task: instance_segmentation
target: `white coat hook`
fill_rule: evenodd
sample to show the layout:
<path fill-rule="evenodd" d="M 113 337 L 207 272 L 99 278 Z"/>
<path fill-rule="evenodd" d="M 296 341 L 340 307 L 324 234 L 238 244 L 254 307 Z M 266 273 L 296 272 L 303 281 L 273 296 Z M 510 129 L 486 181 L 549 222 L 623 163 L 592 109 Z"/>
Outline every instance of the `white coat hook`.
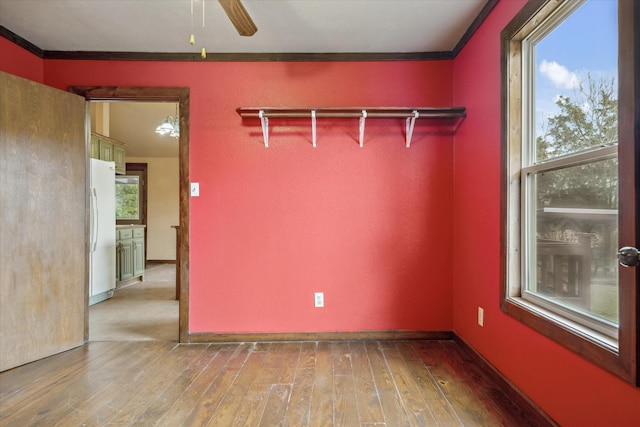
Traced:
<path fill-rule="evenodd" d="M 312 132 L 312 145 L 315 149 L 316 145 L 316 111 L 311 109 Z"/>
<path fill-rule="evenodd" d="M 268 148 L 269 137 L 268 130 L 268 117 L 265 116 L 263 110 L 259 110 L 259 117 L 261 121 L 263 135 L 265 148 Z"/>
<path fill-rule="evenodd" d="M 363 146 L 364 138 L 365 125 L 365 121 L 367 117 L 367 112 L 366 110 L 362 110 L 362 117 L 360 117 L 359 122 L 359 145 L 362 149 Z"/>
<path fill-rule="evenodd" d="M 411 143 L 412 136 L 416 119 L 419 117 L 419 112 L 416 110 L 413 111 L 413 116 L 407 118 L 406 121 L 406 147 L 409 148 Z"/>

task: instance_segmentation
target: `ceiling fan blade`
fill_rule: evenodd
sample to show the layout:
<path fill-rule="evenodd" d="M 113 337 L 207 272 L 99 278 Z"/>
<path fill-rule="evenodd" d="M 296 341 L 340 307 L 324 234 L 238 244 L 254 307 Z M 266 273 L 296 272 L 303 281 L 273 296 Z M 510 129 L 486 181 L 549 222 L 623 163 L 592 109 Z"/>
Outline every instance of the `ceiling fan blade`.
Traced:
<path fill-rule="evenodd" d="M 242 4 L 240 0 L 218 0 L 227 15 L 238 32 L 242 36 L 252 36 L 257 31 L 257 27 Z"/>

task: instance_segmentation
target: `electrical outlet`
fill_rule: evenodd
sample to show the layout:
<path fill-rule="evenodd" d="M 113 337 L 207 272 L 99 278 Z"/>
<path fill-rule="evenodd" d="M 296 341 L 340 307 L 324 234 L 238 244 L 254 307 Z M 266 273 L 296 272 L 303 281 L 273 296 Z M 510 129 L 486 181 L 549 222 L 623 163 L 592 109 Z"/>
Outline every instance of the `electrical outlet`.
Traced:
<path fill-rule="evenodd" d="M 478 307 L 478 325 L 482 327 L 483 327 L 484 321 L 484 311 L 482 307 Z"/>
<path fill-rule="evenodd" d="M 324 296 L 323 292 L 316 292 L 314 296 L 314 300 L 315 306 L 316 308 L 323 307 L 324 307 Z"/>

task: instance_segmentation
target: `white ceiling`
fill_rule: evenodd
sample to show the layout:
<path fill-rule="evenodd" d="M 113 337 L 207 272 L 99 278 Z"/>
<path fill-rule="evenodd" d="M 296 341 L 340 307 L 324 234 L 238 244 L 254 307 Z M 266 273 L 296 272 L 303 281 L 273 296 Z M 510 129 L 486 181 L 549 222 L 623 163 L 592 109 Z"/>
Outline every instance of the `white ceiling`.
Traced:
<path fill-rule="evenodd" d="M 189 36 L 192 32 L 191 0 L 0 0 L 0 25 L 46 51 L 79 51 L 181 53 L 198 52 L 205 46 L 207 52 L 232 53 L 336 53 L 352 52 L 365 53 L 435 52 L 452 50 L 487 2 L 487 0 L 241 0 L 259 30 L 253 37 L 240 37 L 216 0 L 194 0 L 193 26 L 196 42 L 194 46 L 189 45 Z"/>
<path fill-rule="evenodd" d="M 194 0 L 193 25 L 191 15 L 191 0 L 0 0 L 0 25 L 45 51 L 96 52 L 197 53 L 204 47 L 210 53 L 399 53 L 451 52 L 486 4 L 488 0 L 241 0 L 259 30 L 252 38 L 239 36 L 217 0 Z M 111 105 L 110 136 L 128 144 L 128 157 L 177 157 L 178 145 L 174 138 L 155 135 L 155 127 L 168 115 L 175 115 L 175 103 L 142 103 L 122 102 Z M 188 43 L 192 28 L 197 42 L 192 46 Z"/>

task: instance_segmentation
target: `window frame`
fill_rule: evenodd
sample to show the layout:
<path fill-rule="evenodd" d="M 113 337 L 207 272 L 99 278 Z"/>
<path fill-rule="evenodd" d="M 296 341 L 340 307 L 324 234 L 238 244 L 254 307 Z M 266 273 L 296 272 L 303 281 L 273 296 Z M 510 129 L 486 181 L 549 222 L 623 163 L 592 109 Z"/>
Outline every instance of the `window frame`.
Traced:
<path fill-rule="evenodd" d="M 581 151 L 572 154 L 556 157 L 542 162 L 526 161 L 526 165 L 520 167 L 521 185 L 520 190 L 522 211 L 522 223 L 521 236 L 525 236 L 523 246 L 529 250 L 521 250 L 521 260 L 520 281 L 523 285 L 519 292 L 522 299 L 533 305 L 541 307 L 588 329 L 595 338 L 617 352 L 618 325 L 612 322 L 592 315 L 583 311 L 556 303 L 531 290 L 523 284 L 530 283 L 535 279 L 532 262 L 535 262 L 535 255 L 530 249 L 536 245 L 534 234 L 536 217 L 530 207 L 537 196 L 535 186 L 535 175 L 540 173 L 551 172 L 593 163 L 615 159 L 617 160 L 618 145 L 600 147 Z M 529 123 L 533 123 L 530 116 Z"/>
<path fill-rule="evenodd" d="M 634 268 L 620 272 L 620 283 L 635 283 L 635 286 L 619 286 L 619 321 L 617 341 L 521 297 L 522 279 L 521 264 L 523 263 L 520 238 L 523 216 L 520 175 L 522 155 L 523 121 L 528 112 L 523 102 L 531 86 L 526 84 L 527 72 L 523 67 L 523 56 L 527 54 L 522 41 L 565 4 L 567 0 L 529 0 L 501 33 L 501 215 L 500 306 L 502 311 L 595 364 L 635 385 L 640 386 L 638 375 L 640 348 L 638 337 L 640 276 Z M 640 92 L 640 5 L 633 0 L 618 0 L 618 26 L 619 60 L 618 66 L 619 168 L 639 168 L 640 156 L 636 147 L 640 146 L 640 118 L 638 112 Z M 622 217 L 623 204 L 634 204 L 633 195 L 620 198 L 620 221 L 626 221 L 624 230 L 632 230 L 630 242 L 640 242 L 640 230 L 635 226 L 638 222 L 640 188 L 637 184 L 628 186 L 634 189 L 636 207 L 631 209 L 635 217 Z"/>
<path fill-rule="evenodd" d="M 148 183 L 147 176 L 147 163 L 126 163 L 126 175 L 137 175 L 139 178 L 139 217 L 137 220 L 129 219 L 116 219 L 116 225 L 129 225 L 133 224 L 140 225 L 145 225 L 147 222 L 147 194 L 148 190 L 147 187 Z M 146 240 L 146 233 L 145 238 Z"/>
<path fill-rule="evenodd" d="M 118 192 L 116 191 L 116 220 L 125 222 L 138 221 L 142 221 L 142 203 L 141 176 L 133 174 L 129 174 L 127 175 L 117 175 L 115 179 L 116 179 L 116 189 L 118 188 L 118 185 L 135 185 L 137 190 L 137 196 L 136 211 L 137 215 L 134 217 L 118 217 L 117 212 L 119 204 Z M 135 179 L 135 184 L 131 183 L 125 184 L 117 181 L 124 179 Z"/>

